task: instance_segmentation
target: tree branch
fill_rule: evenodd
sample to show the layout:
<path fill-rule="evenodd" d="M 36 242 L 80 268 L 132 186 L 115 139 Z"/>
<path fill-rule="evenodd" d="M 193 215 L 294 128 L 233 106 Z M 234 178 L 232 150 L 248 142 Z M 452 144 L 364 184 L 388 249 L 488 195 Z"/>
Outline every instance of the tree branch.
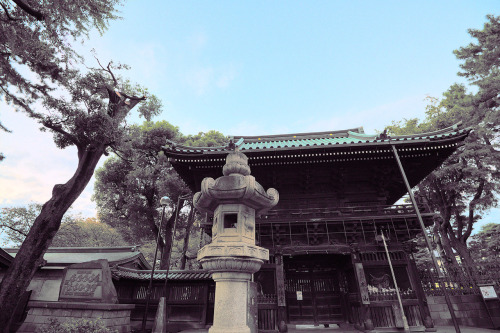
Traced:
<path fill-rule="evenodd" d="M 0 6 L 4 9 L 6 15 L 10 22 L 11 21 L 19 21 L 20 19 L 13 18 L 8 11 L 8 10 L 4 4 L 0 2 Z"/>
<path fill-rule="evenodd" d="M 67 139 L 73 143 L 77 148 L 81 148 L 81 146 L 76 137 L 64 130 L 61 126 L 53 124 L 51 121 L 43 120 L 42 121 L 42 125 L 62 135 Z"/>
<path fill-rule="evenodd" d="M 17 6 L 27 13 L 35 18 L 36 20 L 41 21 L 45 19 L 45 15 L 39 11 L 36 10 L 32 8 L 27 4 L 20 0 L 12 0 Z"/>
<path fill-rule="evenodd" d="M 462 238 L 464 225 L 463 223 L 463 219 L 461 215 L 460 214 L 459 210 L 456 206 L 456 203 L 455 200 L 452 204 L 453 213 L 454 213 L 457 225 L 457 235 Z"/>
<path fill-rule="evenodd" d="M 111 66 L 112 62 L 110 61 L 107 66 L 107 68 L 106 68 L 100 63 L 99 59 L 95 56 L 94 57 L 97 61 L 99 65 L 102 69 L 103 71 L 108 72 L 111 76 L 114 82 L 114 87 L 118 86 L 118 82 L 111 69 Z"/>
<path fill-rule="evenodd" d="M 119 154 L 117 149 L 113 146 L 110 146 L 110 147 L 115 154 L 121 159 L 126 162 L 130 164 L 131 163 L 134 161 L 128 159 L 124 157 Z"/>
<path fill-rule="evenodd" d="M 11 133 L 12 131 L 7 128 L 0 122 L 0 130 L 5 131 L 3 132 Z"/>
<path fill-rule="evenodd" d="M 119 93 L 125 97 L 125 98 L 135 101 L 141 101 L 146 100 L 146 96 L 138 97 L 134 96 L 130 96 L 122 92 Z"/>
<path fill-rule="evenodd" d="M 102 70 L 110 74 L 114 83 L 112 87 L 116 89 L 112 89 L 108 86 L 106 86 L 110 99 L 110 102 L 118 106 L 118 104 L 121 100 L 121 102 L 128 107 L 127 113 L 133 108 L 141 101 L 146 100 L 146 96 L 138 97 L 134 96 L 130 96 L 124 93 L 117 90 L 118 82 L 111 68 L 112 62 L 109 62 L 106 68 L 101 64 L 98 58 L 94 56 Z M 110 115 L 114 117 L 117 113 L 115 112 L 118 110 L 110 110 Z"/>
<path fill-rule="evenodd" d="M 124 118 L 128 112 L 136 106 L 140 102 L 146 99 L 146 96 L 141 97 L 129 96 L 116 90 L 111 88 L 110 86 L 106 86 L 109 96 L 110 100 L 110 104 L 109 108 L 108 113 L 111 117 L 116 117 L 118 114 Z M 120 112 L 124 106 L 126 108 L 125 112 Z"/>
<path fill-rule="evenodd" d="M 8 225 L 4 224 L 2 224 L 1 223 L 0 228 L 3 227 L 10 229 L 13 231 L 14 231 L 26 237 L 27 235 L 27 234 L 20 230 L 12 227 Z"/>
<path fill-rule="evenodd" d="M 467 229 L 464 235 L 463 234 L 463 239 L 464 243 L 467 240 L 471 233 L 473 228 L 474 218 L 474 212 L 477 200 L 480 198 L 483 192 L 485 184 L 485 180 L 483 179 L 482 178 L 478 187 L 474 196 L 474 197 L 469 204 L 469 213 Z"/>
<path fill-rule="evenodd" d="M 19 106 L 23 108 L 28 114 L 30 116 L 37 119 L 39 118 L 35 112 L 23 101 L 14 95 L 13 95 L 9 92 L 2 86 L 0 84 L 0 89 L 10 98 L 11 98 L 14 104 Z"/>

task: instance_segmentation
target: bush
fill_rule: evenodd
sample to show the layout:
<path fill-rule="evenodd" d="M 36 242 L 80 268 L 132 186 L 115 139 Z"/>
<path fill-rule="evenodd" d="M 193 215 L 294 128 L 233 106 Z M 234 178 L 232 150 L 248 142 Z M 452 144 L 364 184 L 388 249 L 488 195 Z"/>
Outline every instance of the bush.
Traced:
<path fill-rule="evenodd" d="M 49 319 L 49 323 L 42 328 L 37 331 L 40 333 L 117 333 L 117 331 L 105 327 L 104 322 L 100 319 L 71 319 L 67 321 L 61 323 L 58 319 Z"/>

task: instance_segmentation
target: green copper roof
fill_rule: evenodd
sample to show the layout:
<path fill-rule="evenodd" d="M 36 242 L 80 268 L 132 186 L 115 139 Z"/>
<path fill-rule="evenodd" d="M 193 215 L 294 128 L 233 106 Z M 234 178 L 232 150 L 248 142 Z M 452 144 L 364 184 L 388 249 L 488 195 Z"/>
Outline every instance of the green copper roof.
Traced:
<path fill-rule="evenodd" d="M 262 141 L 258 140 L 253 142 L 248 142 L 246 139 L 239 148 L 242 151 L 246 150 L 259 149 L 286 148 L 298 147 L 317 146 L 325 145 L 358 143 L 366 141 L 357 138 L 345 137 L 319 137 L 317 138 L 302 139 L 280 140 L 268 140 Z"/>
<path fill-rule="evenodd" d="M 438 131 L 413 135 L 392 136 L 376 135 L 368 135 L 364 133 L 362 128 L 339 131 L 289 134 L 279 135 L 257 136 L 234 136 L 230 139 L 240 151 L 245 152 L 272 150 L 281 149 L 288 150 L 293 149 L 318 148 L 332 146 L 365 146 L 378 145 L 386 143 L 397 144 L 413 141 L 421 141 L 430 142 L 444 140 L 467 135 L 471 129 L 460 129 L 460 123 Z M 169 141 L 164 148 L 165 152 L 169 153 L 186 154 L 199 154 L 222 153 L 230 150 L 231 146 L 215 147 L 190 147 L 179 145 L 173 142 Z"/>

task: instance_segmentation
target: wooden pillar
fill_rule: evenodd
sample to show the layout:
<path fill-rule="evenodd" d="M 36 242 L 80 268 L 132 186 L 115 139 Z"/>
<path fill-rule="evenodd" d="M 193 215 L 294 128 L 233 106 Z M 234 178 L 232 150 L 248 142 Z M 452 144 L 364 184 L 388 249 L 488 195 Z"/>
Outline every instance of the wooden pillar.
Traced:
<path fill-rule="evenodd" d="M 277 312 L 277 321 L 278 327 L 280 332 L 287 332 L 286 303 L 285 290 L 284 277 L 284 273 L 283 256 L 280 252 L 275 254 L 276 270 L 276 282 L 277 304 L 278 307 Z"/>
<path fill-rule="evenodd" d="M 369 295 L 368 290 L 368 286 L 365 275 L 363 265 L 359 259 L 359 253 L 353 253 L 352 256 L 353 265 L 359 292 L 360 300 L 360 319 L 362 327 L 361 328 L 365 330 L 374 330 L 373 322 L 371 318 L 370 305 Z"/>
<path fill-rule="evenodd" d="M 417 296 L 422 320 L 426 328 L 433 328 L 434 326 L 431 316 L 429 308 L 428 309 L 427 299 L 418 275 L 418 270 L 416 266 L 415 261 L 407 255 L 407 263 L 408 271 L 411 283 Z"/>

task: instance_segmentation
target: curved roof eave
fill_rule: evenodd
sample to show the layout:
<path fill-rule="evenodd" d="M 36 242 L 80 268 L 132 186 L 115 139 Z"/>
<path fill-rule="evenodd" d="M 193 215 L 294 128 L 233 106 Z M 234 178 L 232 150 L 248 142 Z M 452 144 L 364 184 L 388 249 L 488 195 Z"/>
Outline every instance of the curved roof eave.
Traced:
<path fill-rule="evenodd" d="M 383 138 L 356 133 L 348 137 L 321 139 L 299 139 L 284 141 L 245 142 L 239 146 L 239 150 L 246 153 L 270 152 L 274 151 L 295 150 L 340 147 L 367 147 L 382 146 L 392 144 L 399 145 L 413 143 L 425 143 L 446 142 L 452 140 L 458 140 L 468 135 L 471 130 L 470 128 L 458 129 L 459 123 L 454 126 L 438 131 L 413 135 L 408 135 Z M 193 147 L 176 146 L 172 147 L 164 147 L 165 153 L 170 156 L 188 156 L 215 155 L 226 154 L 230 150 L 226 147 Z"/>

